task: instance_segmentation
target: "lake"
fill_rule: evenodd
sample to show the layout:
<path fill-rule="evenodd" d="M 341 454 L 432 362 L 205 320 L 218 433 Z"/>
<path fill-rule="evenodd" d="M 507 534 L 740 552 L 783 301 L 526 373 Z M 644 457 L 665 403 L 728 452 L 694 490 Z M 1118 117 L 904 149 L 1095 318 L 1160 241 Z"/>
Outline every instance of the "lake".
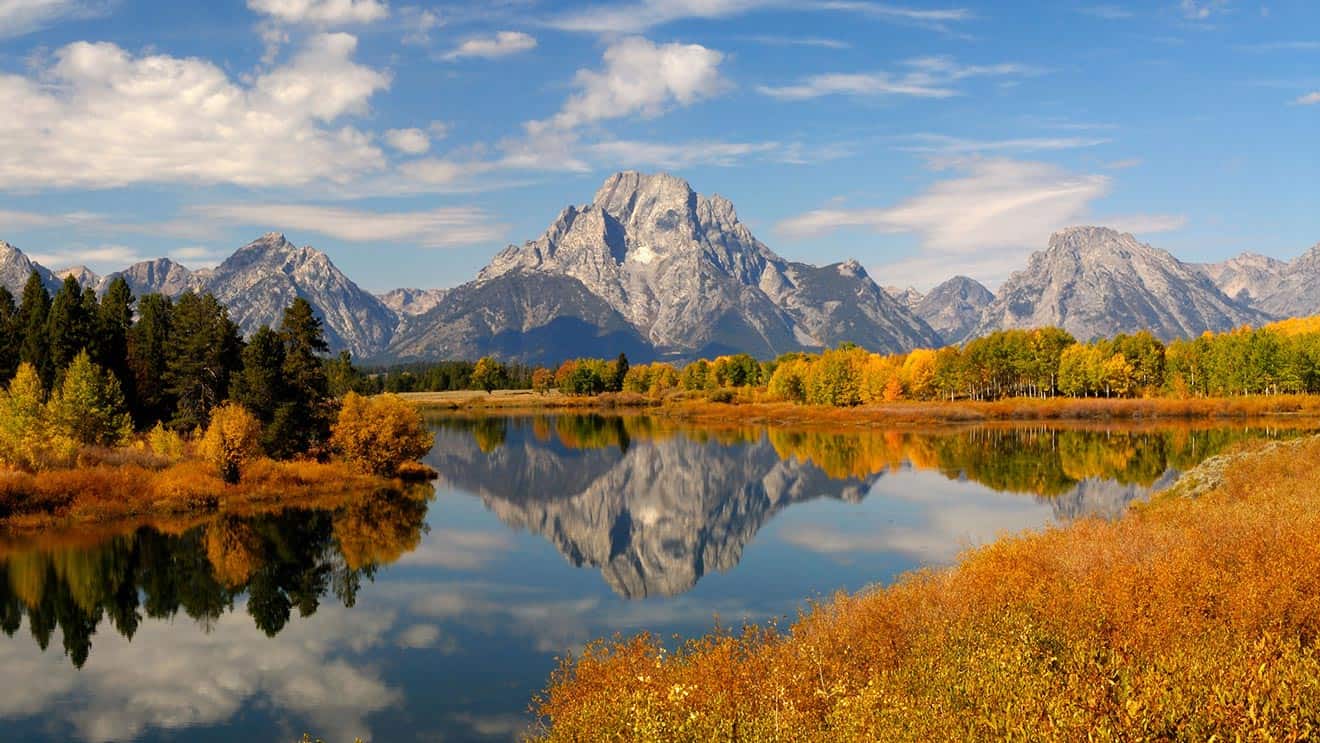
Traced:
<path fill-rule="evenodd" d="M 837 432 L 746 427 L 691 427 L 645 417 L 562 416 L 515 418 L 431 417 L 437 443 L 426 461 L 441 474 L 434 487 L 378 494 L 350 507 L 106 527 L 0 541 L 0 740 L 296 740 L 307 730 L 329 740 L 508 741 L 526 728 L 528 705 L 562 655 L 597 637 L 620 633 L 697 634 L 713 626 L 791 617 L 810 599 L 890 581 L 905 570 L 950 563 L 962 549 L 1008 534 L 1091 516 L 1112 518 L 1206 457 L 1253 439 L 1294 437 L 1311 426 L 1266 425 L 1068 427 L 1005 425 Z"/>

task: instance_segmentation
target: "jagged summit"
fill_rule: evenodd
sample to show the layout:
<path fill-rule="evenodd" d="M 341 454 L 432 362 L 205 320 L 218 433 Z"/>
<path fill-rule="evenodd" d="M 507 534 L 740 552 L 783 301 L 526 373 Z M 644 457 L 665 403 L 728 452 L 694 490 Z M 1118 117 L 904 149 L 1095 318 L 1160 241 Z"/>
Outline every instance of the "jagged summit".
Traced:
<path fill-rule="evenodd" d="M 0 241 L 0 286 L 5 286 L 16 298 L 20 295 L 32 272 L 36 271 L 49 291 L 53 293 L 58 290 L 62 282 L 47 268 L 31 260 L 20 250 L 8 242 Z"/>
<path fill-rule="evenodd" d="M 1060 326 L 1082 340 L 1147 330 L 1164 339 L 1195 336 L 1207 330 L 1224 330 L 1244 324 L 1259 324 L 1269 318 L 1225 296 L 1201 270 L 1180 261 L 1167 252 L 1139 242 L 1134 236 L 1104 227 L 1078 225 L 1052 234 L 1047 249 L 1031 255 L 1027 268 L 1012 275 L 988 307 L 973 334 L 980 335 L 997 329 Z"/>
<path fill-rule="evenodd" d="M 978 324 L 984 311 L 994 301 L 994 295 L 982 284 L 966 276 L 955 276 L 937 286 L 924 296 L 918 295 L 913 310 L 935 330 L 946 344 L 959 344 L 965 341 Z"/>
<path fill-rule="evenodd" d="M 661 354 L 703 355 L 742 350 L 766 358 L 790 351 L 834 345 L 845 340 L 886 352 L 936 342 L 936 336 L 918 317 L 880 290 L 856 261 L 823 268 L 784 260 L 759 241 L 739 219 L 733 204 L 723 196 L 700 196 L 686 181 L 671 175 L 626 171 L 607 177 L 590 204 L 565 208 L 539 239 L 505 249 L 479 274 L 478 283 L 518 273 L 562 276 L 575 280 L 608 305 Z"/>

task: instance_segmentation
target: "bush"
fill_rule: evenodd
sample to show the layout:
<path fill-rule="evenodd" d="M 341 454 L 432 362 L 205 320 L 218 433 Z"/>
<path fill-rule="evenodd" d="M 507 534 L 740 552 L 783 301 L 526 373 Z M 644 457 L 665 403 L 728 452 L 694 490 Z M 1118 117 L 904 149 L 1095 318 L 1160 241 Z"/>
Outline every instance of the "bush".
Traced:
<path fill-rule="evenodd" d="M 368 398 L 350 392 L 344 399 L 338 419 L 332 428 L 331 445 L 347 461 L 365 471 L 384 476 L 395 476 L 403 464 L 420 459 L 433 446 L 434 438 L 426 429 L 420 413 L 412 406 L 396 395 L 388 394 Z"/>
<path fill-rule="evenodd" d="M 237 484 L 241 477 L 241 468 L 244 463 L 260 454 L 261 423 L 246 408 L 234 403 L 228 403 L 213 410 L 210 423 L 200 444 L 200 452 L 203 458 L 217 468 L 223 480 L 229 484 Z"/>

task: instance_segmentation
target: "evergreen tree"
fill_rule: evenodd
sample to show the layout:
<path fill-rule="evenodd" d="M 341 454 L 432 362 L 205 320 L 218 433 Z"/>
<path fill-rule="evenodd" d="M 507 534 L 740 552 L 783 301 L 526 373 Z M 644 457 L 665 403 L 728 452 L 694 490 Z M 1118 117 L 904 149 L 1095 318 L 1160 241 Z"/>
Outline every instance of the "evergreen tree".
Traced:
<path fill-rule="evenodd" d="M 0 386 L 6 384 L 16 372 L 19 360 L 20 335 L 18 325 L 18 310 L 12 294 L 6 287 L 0 286 Z"/>
<path fill-rule="evenodd" d="M 78 353 L 86 349 L 91 339 L 93 316 L 89 315 L 83 300 L 82 287 L 73 276 L 68 276 L 51 303 L 47 326 L 52 367 L 58 373 L 68 366 Z"/>
<path fill-rule="evenodd" d="M 34 269 L 25 285 L 20 303 L 17 320 L 18 331 L 22 335 L 19 354 L 20 362 L 31 364 L 45 387 L 49 387 L 54 377 L 54 368 L 51 363 L 47 324 L 51 305 L 51 299 L 39 274 Z"/>
<path fill-rule="evenodd" d="M 111 283 L 100 304 L 98 320 L 97 363 L 111 372 L 119 381 L 131 409 L 135 398 L 133 380 L 128 363 L 128 335 L 133 323 L 133 307 L 135 299 L 126 281 L 121 277 L 116 277 Z"/>
<path fill-rule="evenodd" d="M 131 407 L 135 421 L 142 429 L 155 422 L 166 420 L 170 416 L 173 404 L 165 380 L 173 305 L 169 298 L 159 294 L 150 294 L 140 299 L 137 322 L 130 327 L 127 334 L 127 367 L 131 382 L 127 386 L 132 389 Z"/>
<path fill-rule="evenodd" d="M 211 294 L 201 296 L 188 291 L 180 297 L 173 310 L 169 338 L 166 348 L 165 390 L 177 404 L 170 424 L 177 429 L 192 430 L 206 424 L 212 409 L 228 397 L 231 373 L 241 368 L 241 344 L 237 326 L 230 320 L 227 309 Z"/>
<path fill-rule="evenodd" d="M 288 396 L 284 379 L 285 347 L 281 337 L 264 324 L 248 340 L 242 354 L 242 368 L 234 380 L 234 397 L 258 418 L 264 425 L 269 426 L 280 406 L 286 402 Z"/>
<path fill-rule="evenodd" d="M 328 438 L 330 424 L 327 405 L 330 401 L 329 385 L 321 355 L 328 351 L 321 322 L 308 302 L 301 297 L 294 300 L 283 314 L 279 334 L 284 346 L 283 376 L 287 394 L 283 403 L 275 414 L 268 437 L 279 445 L 270 453 L 275 456 L 287 457 L 305 453 Z"/>
<path fill-rule="evenodd" d="M 620 352 L 616 360 L 614 367 L 614 375 L 610 383 L 609 390 L 617 392 L 623 390 L 623 384 L 630 367 L 629 361 L 625 353 Z"/>

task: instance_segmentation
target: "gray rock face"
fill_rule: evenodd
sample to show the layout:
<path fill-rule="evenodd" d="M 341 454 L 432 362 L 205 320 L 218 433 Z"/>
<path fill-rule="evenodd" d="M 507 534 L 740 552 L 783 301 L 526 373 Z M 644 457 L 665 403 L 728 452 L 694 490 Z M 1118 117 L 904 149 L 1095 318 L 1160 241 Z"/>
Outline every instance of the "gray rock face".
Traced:
<path fill-rule="evenodd" d="M 880 352 L 930 343 L 935 335 L 924 323 L 881 290 L 854 261 L 822 268 L 783 260 L 758 241 L 739 220 L 731 203 L 721 196 L 701 197 L 684 181 L 669 175 L 626 172 L 609 177 L 588 206 L 566 208 L 539 239 L 503 250 L 478 276 L 477 284 L 515 272 L 566 276 L 577 280 L 632 325 L 645 340 L 660 351 L 699 356 L 740 350 L 763 356 L 851 341 Z"/>
<path fill-rule="evenodd" d="M 184 266 L 167 258 L 162 258 L 154 260 L 139 262 L 122 271 L 109 274 L 102 279 L 100 290 L 104 291 L 115 278 L 123 277 L 134 295 L 140 297 L 149 294 L 161 294 L 174 297 L 190 289 L 197 289 L 200 285 L 193 272 Z"/>
<path fill-rule="evenodd" d="M 404 288 L 393 290 L 378 297 L 382 303 L 399 317 L 422 315 L 439 305 L 448 292 L 444 289 L 421 289 Z"/>
<path fill-rule="evenodd" d="M 924 296 L 920 296 L 914 307 L 916 314 L 935 330 L 946 345 L 954 345 L 962 343 L 980 322 L 983 312 L 994 301 L 994 295 L 979 282 L 964 276 L 957 276 L 940 284 Z"/>
<path fill-rule="evenodd" d="M 1253 296 L 1253 306 L 1278 318 L 1320 315 L 1320 243 L 1305 253 L 1284 265 L 1276 277 L 1264 283 L 1258 294 Z"/>
<path fill-rule="evenodd" d="M 901 288 L 897 286 L 889 285 L 884 287 L 885 293 L 914 311 L 923 298 L 923 294 L 913 287 Z"/>
<path fill-rule="evenodd" d="M 361 289 L 337 268 L 325 254 L 310 247 L 298 248 L 279 233 L 269 233 L 240 249 L 211 272 L 193 275 L 193 282 L 199 290 L 212 293 L 229 308 L 232 318 L 247 335 L 265 323 L 276 327 L 285 308 L 297 297 L 306 298 L 323 320 L 326 338 L 332 349 L 347 349 L 357 356 L 370 356 L 389 343 L 398 319 L 377 297 Z"/>
<path fill-rule="evenodd" d="M 17 301 L 33 270 L 37 271 L 47 288 L 52 294 L 58 290 L 62 281 L 49 270 L 39 264 L 32 261 L 17 248 L 4 241 L 0 241 L 0 285 L 8 289 Z"/>
<path fill-rule="evenodd" d="M 71 276 L 75 278 L 84 289 L 90 287 L 94 289 L 98 287 L 101 281 L 101 277 L 89 269 L 85 266 L 78 266 L 67 268 L 56 273 L 56 277 L 63 280 Z"/>
<path fill-rule="evenodd" d="M 1286 273 L 1288 266 L 1286 262 L 1257 254 L 1245 253 L 1239 256 L 1217 263 L 1199 265 L 1200 269 L 1227 295 L 1242 303 L 1254 303 L 1267 294 L 1277 291 L 1279 281 Z"/>
<path fill-rule="evenodd" d="M 707 572 L 731 570 L 740 561 L 743 549 L 775 514 L 795 503 L 826 497 L 859 503 L 877 478 L 832 480 L 812 463 L 780 458 L 767 437 L 748 445 L 726 446 L 712 440 L 698 441 L 682 435 L 638 442 L 622 448 L 571 450 L 532 440 L 525 428 L 514 424 L 502 446 L 487 454 L 479 449 L 472 435 L 463 431 L 441 431 L 428 462 L 448 482 L 475 495 L 506 524 L 546 537 L 572 564 L 596 566 L 614 591 L 627 599 L 678 595 L 691 589 Z"/>
<path fill-rule="evenodd" d="M 1207 330 L 1219 331 L 1245 324 L 1258 324 L 1269 320 L 1263 313 L 1235 302 L 1218 289 L 1206 274 L 1165 252 L 1139 242 L 1131 235 L 1100 227 L 1075 227 L 1053 234 L 1047 250 L 1033 254 L 1026 269 L 1012 275 L 988 307 L 973 334 L 980 335 L 1001 329 L 1060 326 L 1081 340 L 1146 330 L 1163 339 L 1195 336 Z"/>

